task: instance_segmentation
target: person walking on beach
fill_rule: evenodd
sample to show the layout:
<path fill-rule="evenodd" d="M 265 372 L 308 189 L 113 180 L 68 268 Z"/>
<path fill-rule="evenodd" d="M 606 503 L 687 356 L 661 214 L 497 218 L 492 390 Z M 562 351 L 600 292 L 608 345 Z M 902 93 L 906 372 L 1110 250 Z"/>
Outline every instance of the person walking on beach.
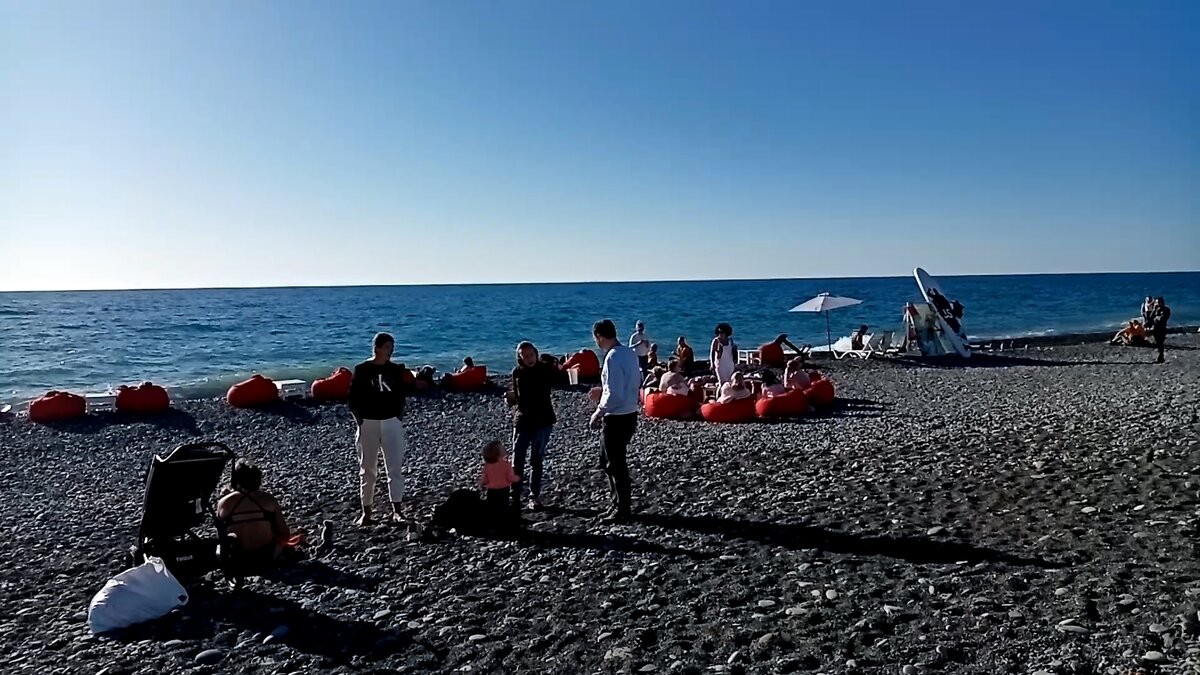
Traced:
<path fill-rule="evenodd" d="M 517 364 L 512 373 L 512 388 L 507 397 L 510 404 L 515 407 L 515 423 L 513 443 L 513 468 L 522 481 L 513 485 L 513 501 L 518 507 L 521 503 L 527 454 L 531 471 L 529 483 L 530 509 L 542 510 L 541 491 L 543 476 L 543 465 L 553 426 L 557 421 L 552 400 L 552 390 L 555 385 L 567 383 L 566 373 L 539 358 L 538 350 L 530 341 L 520 342 L 516 349 Z"/>
<path fill-rule="evenodd" d="M 650 367 L 649 356 L 651 351 L 652 343 L 648 336 L 646 335 L 644 322 L 639 320 L 635 325 L 635 331 L 631 336 L 629 340 L 629 348 L 633 350 L 636 354 L 641 371 L 644 372 Z"/>
<path fill-rule="evenodd" d="M 357 424 L 356 441 L 359 462 L 360 492 L 362 513 L 356 523 L 363 526 L 371 525 L 380 450 L 382 451 L 389 496 L 393 509 L 392 519 L 396 522 L 404 522 L 402 504 L 404 481 L 402 472 L 407 443 L 402 421 L 405 410 L 405 367 L 390 360 L 394 350 L 394 338 L 388 333 L 378 333 L 373 340 L 374 357 L 357 365 L 354 370 L 348 401 L 350 410 Z"/>
<path fill-rule="evenodd" d="M 1160 296 L 1154 300 L 1154 307 L 1150 317 L 1151 331 L 1158 353 L 1156 362 L 1160 364 L 1165 363 L 1164 350 L 1164 346 L 1167 333 L 1167 327 L 1171 312 L 1169 307 L 1166 304 L 1164 298 Z"/>
<path fill-rule="evenodd" d="M 593 336 L 598 347 L 605 352 L 601 376 L 601 386 L 593 391 L 593 398 L 598 398 L 598 405 L 590 420 L 591 427 L 602 430 L 600 465 L 608 477 L 613 506 L 601 516 L 602 522 L 627 523 L 631 517 L 631 482 L 627 460 L 627 449 L 635 433 L 639 407 L 639 388 L 641 381 L 641 370 L 634 352 L 619 343 L 615 326 L 611 320 L 606 319 L 593 324 Z"/>
<path fill-rule="evenodd" d="M 717 378 L 718 388 L 725 383 L 729 382 L 735 369 L 737 346 L 732 340 L 733 328 L 727 323 L 719 323 L 714 330 L 714 338 L 710 347 L 710 367 Z"/>

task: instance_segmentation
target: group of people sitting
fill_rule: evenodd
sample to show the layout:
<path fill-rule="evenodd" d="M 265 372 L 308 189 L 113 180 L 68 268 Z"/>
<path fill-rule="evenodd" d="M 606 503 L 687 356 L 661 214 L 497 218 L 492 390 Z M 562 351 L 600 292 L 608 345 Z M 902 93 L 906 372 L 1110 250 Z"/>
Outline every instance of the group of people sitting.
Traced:
<path fill-rule="evenodd" d="M 807 370 L 808 364 L 802 355 L 788 361 L 782 380 L 771 370 L 767 369 L 750 378 L 742 371 L 733 371 L 723 382 L 718 375 L 706 375 L 688 378 L 679 359 L 672 358 L 666 366 L 658 366 L 651 369 L 644 379 L 643 388 L 645 394 L 657 392 L 683 396 L 695 396 L 699 392 L 704 392 L 707 385 L 717 384 L 712 396 L 699 395 L 700 400 L 714 400 L 722 404 L 759 395 L 768 398 L 785 394 L 789 390 L 806 390 L 811 383 Z M 757 395 L 754 385 L 756 381 L 760 386 L 760 391 Z"/>
<path fill-rule="evenodd" d="M 1170 309 L 1166 304 L 1164 298 L 1147 296 L 1142 305 L 1140 318 L 1130 319 L 1114 336 L 1109 343 L 1113 345 L 1138 346 L 1151 346 L 1150 338 L 1153 337 L 1153 344 L 1158 350 L 1157 363 L 1164 363 L 1164 344 L 1167 333 L 1167 326 L 1171 313 Z"/>

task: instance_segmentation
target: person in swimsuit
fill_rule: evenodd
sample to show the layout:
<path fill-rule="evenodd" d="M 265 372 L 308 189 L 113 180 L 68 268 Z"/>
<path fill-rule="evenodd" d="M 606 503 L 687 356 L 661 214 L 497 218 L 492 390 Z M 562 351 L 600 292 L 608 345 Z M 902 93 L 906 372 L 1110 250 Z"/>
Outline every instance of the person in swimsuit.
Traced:
<path fill-rule="evenodd" d="M 231 537 L 236 538 L 240 554 L 244 560 L 266 565 L 275 561 L 288 546 L 291 535 L 279 504 L 273 496 L 261 490 L 262 473 L 260 469 L 242 458 L 235 462 L 232 472 L 232 492 L 219 501 L 216 512 L 217 517 Z"/>
<path fill-rule="evenodd" d="M 811 383 L 810 378 L 806 370 L 806 364 L 803 355 L 792 359 L 788 364 L 784 373 L 784 385 L 787 389 L 804 390 L 808 388 Z"/>

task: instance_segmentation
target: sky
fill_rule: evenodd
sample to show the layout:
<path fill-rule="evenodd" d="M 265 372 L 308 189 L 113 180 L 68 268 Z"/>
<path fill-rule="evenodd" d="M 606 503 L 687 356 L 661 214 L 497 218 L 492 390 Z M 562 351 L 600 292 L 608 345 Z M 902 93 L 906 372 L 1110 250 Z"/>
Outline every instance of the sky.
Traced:
<path fill-rule="evenodd" d="M 749 2 L 590 0 L 327 2 L 77 2 L 0 0 L 0 290 L 826 277 L 903 275 L 919 264 L 936 274 L 1197 270 L 1200 261 L 1200 2 L 929 1 Z"/>

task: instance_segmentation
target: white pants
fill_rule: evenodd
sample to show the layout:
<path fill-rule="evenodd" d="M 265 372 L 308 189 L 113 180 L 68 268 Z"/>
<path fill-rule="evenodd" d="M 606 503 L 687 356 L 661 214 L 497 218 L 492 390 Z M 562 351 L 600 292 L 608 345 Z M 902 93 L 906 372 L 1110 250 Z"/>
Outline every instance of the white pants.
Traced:
<path fill-rule="evenodd" d="M 358 453 L 361 499 L 364 510 L 369 510 L 373 508 L 380 450 L 383 454 L 390 502 L 399 503 L 403 496 L 404 479 L 402 471 L 407 447 L 405 431 L 401 420 L 394 418 L 384 420 L 376 420 L 364 419 L 358 428 L 356 442 Z"/>

